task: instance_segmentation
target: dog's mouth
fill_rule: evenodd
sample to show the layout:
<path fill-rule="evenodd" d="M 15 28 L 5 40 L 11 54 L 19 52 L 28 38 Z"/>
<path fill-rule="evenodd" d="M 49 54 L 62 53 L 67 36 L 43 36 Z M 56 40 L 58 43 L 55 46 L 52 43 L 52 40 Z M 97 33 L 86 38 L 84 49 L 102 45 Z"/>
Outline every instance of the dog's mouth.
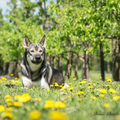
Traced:
<path fill-rule="evenodd" d="M 33 61 L 34 60 L 30 61 L 34 64 L 38 65 L 39 64 L 43 61 L 41 60 L 37 61 L 39 60 Z"/>

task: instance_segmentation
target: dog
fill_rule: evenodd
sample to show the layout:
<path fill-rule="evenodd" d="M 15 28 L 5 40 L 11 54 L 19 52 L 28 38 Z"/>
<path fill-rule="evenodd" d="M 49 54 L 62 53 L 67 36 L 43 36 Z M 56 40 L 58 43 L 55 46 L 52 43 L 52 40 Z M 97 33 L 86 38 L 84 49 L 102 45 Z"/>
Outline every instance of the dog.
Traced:
<path fill-rule="evenodd" d="M 53 68 L 48 64 L 46 62 L 46 56 L 45 52 L 46 44 L 46 37 L 45 34 L 39 43 L 31 43 L 28 37 L 26 35 L 23 41 L 23 45 L 25 49 L 25 51 L 23 59 L 21 63 L 21 73 L 23 88 L 32 88 L 34 86 L 41 86 L 39 87 L 43 88 L 47 90 L 50 90 L 50 85 L 56 83 L 59 85 L 65 84 L 63 85 L 69 87 L 69 85 L 68 84 L 64 82 L 64 78 L 61 72 Z"/>

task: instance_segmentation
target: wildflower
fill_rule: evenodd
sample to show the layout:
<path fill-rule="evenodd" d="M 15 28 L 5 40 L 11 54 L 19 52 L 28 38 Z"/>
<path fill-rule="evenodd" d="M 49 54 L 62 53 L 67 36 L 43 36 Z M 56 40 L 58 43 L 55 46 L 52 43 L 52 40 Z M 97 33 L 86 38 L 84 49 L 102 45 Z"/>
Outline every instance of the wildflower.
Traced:
<path fill-rule="evenodd" d="M 68 90 L 72 91 L 74 87 L 72 86 L 70 86 Z"/>
<path fill-rule="evenodd" d="M 90 89 L 91 89 L 94 87 L 92 86 L 87 87 Z"/>
<path fill-rule="evenodd" d="M 119 96 L 113 96 L 113 100 L 116 101 L 120 98 Z"/>
<path fill-rule="evenodd" d="M 31 96 L 30 95 L 26 93 L 26 94 L 21 95 L 23 96 L 18 95 L 14 97 L 16 99 L 21 102 L 29 102 L 27 101 L 31 100 Z"/>
<path fill-rule="evenodd" d="M 73 80 L 76 80 L 76 78 L 73 78 Z"/>
<path fill-rule="evenodd" d="M 54 87 L 54 85 L 50 85 L 50 87 Z"/>
<path fill-rule="evenodd" d="M 13 76 L 13 74 L 10 75 Z"/>
<path fill-rule="evenodd" d="M 106 85 L 106 87 L 110 88 L 111 86 L 110 85 Z"/>
<path fill-rule="evenodd" d="M 12 97 L 10 95 L 6 95 L 4 98 L 7 99 Z"/>
<path fill-rule="evenodd" d="M 18 78 L 15 78 L 16 81 Z"/>
<path fill-rule="evenodd" d="M 54 107 L 57 108 L 65 108 L 66 107 L 65 103 L 61 102 L 62 101 L 57 101 L 56 103 L 55 101 Z"/>
<path fill-rule="evenodd" d="M 44 109 L 45 108 L 50 108 L 54 107 L 54 101 L 50 100 L 49 100 L 45 101 Z"/>
<path fill-rule="evenodd" d="M 111 79 L 107 79 L 108 82 L 112 82 L 112 80 Z"/>
<path fill-rule="evenodd" d="M 41 114 L 41 112 L 37 110 L 34 110 L 30 112 L 30 117 L 32 120 L 36 120 L 40 118 Z"/>
<path fill-rule="evenodd" d="M 12 98 L 8 98 L 7 100 L 6 98 L 6 102 L 11 102 L 12 100 Z"/>
<path fill-rule="evenodd" d="M 2 113 L 2 117 L 12 119 L 13 118 L 13 114 L 9 112 L 4 112 L 6 113 Z"/>
<path fill-rule="evenodd" d="M 69 83 L 70 86 L 72 83 Z"/>
<path fill-rule="evenodd" d="M 17 107 L 21 107 L 22 105 L 22 103 L 18 102 L 13 102 L 13 105 Z"/>
<path fill-rule="evenodd" d="M 91 99 L 96 100 L 97 98 L 92 96 Z"/>
<path fill-rule="evenodd" d="M 104 97 L 104 95 L 102 94 L 100 94 L 99 97 Z"/>
<path fill-rule="evenodd" d="M 6 107 L 6 112 L 10 112 L 14 109 L 11 107 L 7 108 Z"/>
<path fill-rule="evenodd" d="M 81 99 L 78 99 L 79 102 L 81 102 Z"/>
<path fill-rule="evenodd" d="M 73 95 L 75 93 L 71 92 L 69 93 Z"/>
<path fill-rule="evenodd" d="M 14 104 L 11 102 L 7 102 L 7 106 L 12 106 Z"/>
<path fill-rule="evenodd" d="M 104 107 L 110 107 L 110 105 L 111 104 L 108 103 L 104 104 Z"/>
<path fill-rule="evenodd" d="M 93 84 L 92 83 L 88 83 L 89 86 Z"/>
<path fill-rule="evenodd" d="M 58 83 L 55 82 L 54 85 L 55 87 L 59 87 Z"/>
<path fill-rule="evenodd" d="M 41 101 L 41 99 L 37 97 L 33 99 L 36 101 Z"/>
<path fill-rule="evenodd" d="M 83 84 L 86 83 L 86 81 L 82 81 L 78 83 L 81 85 Z"/>
<path fill-rule="evenodd" d="M 80 95 L 80 94 L 84 95 L 84 92 L 82 91 L 78 91 L 77 94 Z"/>
<path fill-rule="evenodd" d="M 116 92 L 115 90 L 111 88 L 110 90 L 109 88 L 109 92 L 113 93 L 117 93 Z"/>
<path fill-rule="evenodd" d="M 66 96 L 65 99 L 71 98 L 71 96 Z"/>
<path fill-rule="evenodd" d="M 108 92 L 104 89 L 100 89 L 99 92 L 102 93 L 106 93 Z"/>
<path fill-rule="evenodd" d="M 88 79 L 83 79 L 83 81 L 86 81 Z"/>
<path fill-rule="evenodd" d="M 57 91 L 52 91 L 55 93 L 57 93 Z"/>
<path fill-rule="evenodd" d="M 5 111 L 5 107 L 2 105 L 0 105 L 0 112 Z"/>
<path fill-rule="evenodd" d="M 51 111 L 49 114 L 50 118 L 53 120 L 68 120 L 68 118 L 66 114 L 62 112 L 58 111 Z"/>

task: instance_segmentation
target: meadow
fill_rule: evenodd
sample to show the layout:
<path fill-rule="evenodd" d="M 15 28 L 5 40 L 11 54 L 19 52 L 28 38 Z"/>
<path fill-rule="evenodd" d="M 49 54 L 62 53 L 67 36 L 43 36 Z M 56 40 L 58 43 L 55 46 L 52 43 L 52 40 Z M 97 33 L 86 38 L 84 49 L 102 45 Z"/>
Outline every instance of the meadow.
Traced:
<path fill-rule="evenodd" d="M 94 120 L 92 119 L 99 120 L 107 119 L 112 120 L 119 120 L 120 118 L 120 83 L 119 83 L 112 81 L 111 75 L 109 73 L 106 77 L 106 78 L 105 82 L 102 82 L 100 78 L 100 74 L 93 72 L 91 74 L 91 82 L 89 82 L 85 79 L 81 80 L 82 79 L 76 80 L 76 78 L 71 77 L 71 79 L 66 81 L 70 86 L 69 88 L 65 87 L 64 89 L 57 85 L 58 84 L 51 85 L 51 90 L 49 91 L 42 89 L 33 87 L 32 89 L 21 89 L 22 83 L 21 79 L 16 79 L 18 78 L 13 79 L 11 74 L 11 80 L 7 80 L 6 78 L 1 78 L 0 81 L 0 120 L 5 120 L 9 119 L 16 120 Z M 7 87 L 4 85 L 8 83 L 11 83 L 15 85 L 15 87 Z M 60 87 L 60 89 L 56 89 L 55 87 Z"/>

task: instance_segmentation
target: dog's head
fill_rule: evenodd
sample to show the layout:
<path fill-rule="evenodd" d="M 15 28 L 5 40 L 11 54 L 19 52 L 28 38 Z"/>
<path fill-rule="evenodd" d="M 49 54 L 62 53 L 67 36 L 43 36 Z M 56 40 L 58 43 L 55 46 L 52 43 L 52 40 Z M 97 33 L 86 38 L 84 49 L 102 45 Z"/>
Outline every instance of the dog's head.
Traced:
<path fill-rule="evenodd" d="M 45 51 L 46 43 L 46 39 L 45 34 L 42 39 L 39 43 L 31 43 L 28 37 L 26 35 L 23 41 L 24 47 L 26 49 L 27 55 L 28 56 L 26 56 L 28 61 L 32 63 L 37 65 L 38 64 L 42 63 L 45 58 Z"/>

